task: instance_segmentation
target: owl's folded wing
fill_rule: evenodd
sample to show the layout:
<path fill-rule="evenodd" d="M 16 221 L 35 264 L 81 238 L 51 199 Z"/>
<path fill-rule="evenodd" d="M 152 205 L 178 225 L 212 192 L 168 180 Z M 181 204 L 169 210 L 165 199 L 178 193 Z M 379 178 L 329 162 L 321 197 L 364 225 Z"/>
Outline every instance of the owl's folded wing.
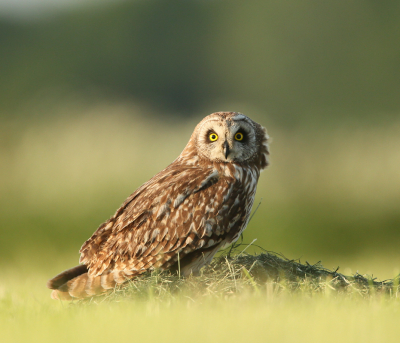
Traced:
<path fill-rule="evenodd" d="M 100 275 L 106 271 L 121 271 L 121 276 L 126 278 L 152 268 L 167 268 L 177 261 L 178 253 L 180 259 L 197 249 L 206 249 L 218 244 L 229 234 L 241 227 L 246 219 L 243 214 L 243 198 L 240 193 L 239 186 L 234 178 L 221 177 L 217 170 L 178 165 L 172 164 L 150 180 L 131 195 L 111 219 L 99 227 L 92 237 L 84 243 L 81 249 L 81 258 L 80 262 L 88 266 L 90 275 Z"/>

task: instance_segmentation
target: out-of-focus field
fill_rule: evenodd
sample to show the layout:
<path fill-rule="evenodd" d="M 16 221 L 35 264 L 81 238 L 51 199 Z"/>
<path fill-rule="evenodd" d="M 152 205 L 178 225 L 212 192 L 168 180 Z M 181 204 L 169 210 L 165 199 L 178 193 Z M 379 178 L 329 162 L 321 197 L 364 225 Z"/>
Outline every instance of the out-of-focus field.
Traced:
<path fill-rule="evenodd" d="M 190 120 L 158 119 L 130 105 L 104 105 L 87 109 L 62 110 L 52 119 L 25 121 L 10 120 L 1 126 L 0 165 L 0 207 L 2 234 L 0 245 L 1 264 L 3 268 L 36 268 L 45 273 L 43 281 L 62 269 L 77 264 L 79 247 L 103 221 L 109 218 L 129 194 L 177 157 L 187 142 L 195 125 L 207 113 L 202 113 Z M 244 243 L 254 241 L 265 249 L 282 253 L 289 258 L 298 258 L 314 263 L 320 260 L 325 267 L 332 268 L 339 266 L 346 275 L 357 272 L 372 274 L 381 279 L 393 277 L 400 269 L 400 252 L 397 245 L 400 240 L 400 173 L 400 123 L 384 126 L 372 125 L 361 127 L 355 121 L 335 126 L 325 123 L 319 126 L 282 129 L 258 113 L 246 113 L 267 127 L 271 137 L 271 165 L 261 176 L 255 202 L 263 201 L 244 235 Z"/>

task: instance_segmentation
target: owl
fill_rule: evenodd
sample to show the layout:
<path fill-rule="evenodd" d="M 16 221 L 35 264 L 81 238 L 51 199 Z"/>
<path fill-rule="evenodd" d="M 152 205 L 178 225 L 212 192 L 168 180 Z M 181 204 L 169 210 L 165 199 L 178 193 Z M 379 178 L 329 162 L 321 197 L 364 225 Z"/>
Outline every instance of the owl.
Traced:
<path fill-rule="evenodd" d="M 196 127 L 188 143 L 176 160 L 137 189 L 122 205 L 111 218 L 101 225 L 80 249 L 80 265 L 65 271 L 48 281 L 47 286 L 53 290 L 51 298 L 67 300 L 90 297 L 107 291 L 150 270 L 179 270 L 182 276 L 197 275 L 202 267 L 210 262 L 218 250 L 227 246 L 236 241 L 247 225 L 254 199 L 260 173 L 268 164 L 268 136 L 265 129 L 245 115 L 235 112 L 216 112 L 204 118 Z"/>

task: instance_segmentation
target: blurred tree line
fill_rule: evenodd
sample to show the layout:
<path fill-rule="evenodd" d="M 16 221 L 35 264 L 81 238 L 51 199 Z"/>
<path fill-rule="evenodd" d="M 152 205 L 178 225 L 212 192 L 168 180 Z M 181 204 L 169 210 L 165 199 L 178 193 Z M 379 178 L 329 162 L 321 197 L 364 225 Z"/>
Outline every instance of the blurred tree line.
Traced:
<path fill-rule="evenodd" d="M 340 118 L 349 114 L 363 118 L 379 114 L 388 119 L 398 115 L 400 107 L 400 2 L 388 0 L 287 1 L 195 0 L 139 0 L 111 3 L 100 6 L 90 6 L 30 20 L 12 20 L 0 16 L 0 116 L 16 115 L 21 107 L 33 98 L 45 102 L 55 98 L 62 101 L 67 94 L 139 101 L 168 113 L 188 115 L 199 109 L 222 110 L 211 106 L 221 103 L 249 103 L 273 115 L 280 124 L 296 123 L 298 119 L 307 116 L 313 119 L 334 116 Z"/>

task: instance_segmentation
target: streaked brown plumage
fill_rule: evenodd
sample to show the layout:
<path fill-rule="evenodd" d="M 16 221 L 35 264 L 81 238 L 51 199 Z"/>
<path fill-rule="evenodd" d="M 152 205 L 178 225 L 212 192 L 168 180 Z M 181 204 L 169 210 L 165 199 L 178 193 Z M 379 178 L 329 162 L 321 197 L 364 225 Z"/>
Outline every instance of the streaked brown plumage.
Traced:
<path fill-rule="evenodd" d="M 81 247 L 80 265 L 61 273 L 48 282 L 48 288 L 53 289 L 52 298 L 57 299 L 83 298 L 96 295 L 152 269 L 175 269 L 179 255 L 181 275 L 198 274 L 201 267 L 210 262 L 214 255 L 219 249 L 236 241 L 247 224 L 252 206 L 260 173 L 268 164 L 268 137 L 264 128 L 242 114 L 234 112 L 218 112 L 205 117 L 196 127 L 186 147 L 177 159 L 134 192 L 117 211 L 113 217 L 100 226 L 92 236 Z"/>

